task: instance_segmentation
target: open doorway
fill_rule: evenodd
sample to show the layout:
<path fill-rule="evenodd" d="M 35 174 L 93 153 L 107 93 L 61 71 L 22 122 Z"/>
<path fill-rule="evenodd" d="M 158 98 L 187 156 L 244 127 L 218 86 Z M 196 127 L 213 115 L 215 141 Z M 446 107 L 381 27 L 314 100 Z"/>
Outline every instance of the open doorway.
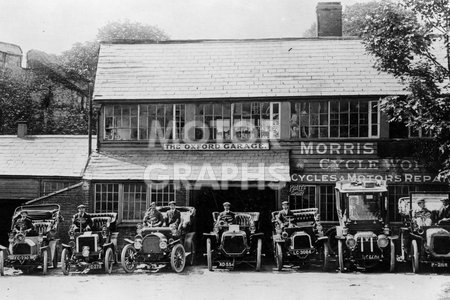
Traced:
<path fill-rule="evenodd" d="M 2 207 L 0 211 L 0 245 L 7 246 L 8 244 L 8 233 L 10 232 L 11 228 L 11 222 L 14 211 L 17 207 L 21 205 L 21 201 L 23 200 L 6 200 L 2 199 L 0 202 L 1 207 Z"/>

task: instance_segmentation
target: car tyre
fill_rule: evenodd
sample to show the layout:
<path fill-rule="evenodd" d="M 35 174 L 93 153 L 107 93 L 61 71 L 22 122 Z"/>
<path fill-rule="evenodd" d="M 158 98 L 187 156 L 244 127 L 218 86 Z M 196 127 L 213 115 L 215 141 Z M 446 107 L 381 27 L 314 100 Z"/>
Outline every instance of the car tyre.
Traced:
<path fill-rule="evenodd" d="M 208 237 L 206 241 L 207 253 L 207 262 L 208 270 L 211 271 L 212 271 L 212 254 L 211 243 L 211 239 L 209 238 Z"/>
<path fill-rule="evenodd" d="M 256 271 L 260 271 L 261 269 L 262 250 L 262 239 L 258 239 L 257 244 L 257 251 L 256 256 L 257 254 L 256 261 Z"/>
<path fill-rule="evenodd" d="M 185 250 L 182 244 L 177 244 L 172 248 L 170 260 L 172 269 L 177 273 L 179 273 L 183 271 L 185 267 L 186 259 Z"/>
<path fill-rule="evenodd" d="M 43 258 L 42 267 L 42 271 L 43 275 L 46 275 L 48 270 L 48 257 L 49 255 L 48 250 L 43 250 L 41 254 Z"/>
<path fill-rule="evenodd" d="M 328 242 L 324 242 L 326 243 L 323 243 L 323 263 L 322 270 L 326 272 L 327 271 L 329 270 L 330 260 L 330 247 Z"/>
<path fill-rule="evenodd" d="M 121 253 L 121 263 L 122 267 L 126 273 L 131 273 L 135 271 L 136 265 L 134 261 L 134 255 L 135 257 L 137 251 L 136 250 L 132 244 L 127 244 L 123 249 Z"/>
<path fill-rule="evenodd" d="M 67 249 L 63 249 L 61 255 L 61 268 L 64 275 L 69 275 L 70 271 L 70 259 L 69 250 Z"/>
<path fill-rule="evenodd" d="M 420 271 L 420 261 L 418 247 L 417 242 L 416 240 L 412 240 L 411 247 L 411 260 L 413 273 L 419 273 Z"/>
<path fill-rule="evenodd" d="M 56 246 L 55 249 L 52 261 L 52 265 L 55 270 L 58 266 L 58 249 Z"/>
<path fill-rule="evenodd" d="M 105 254 L 104 263 L 105 272 L 109 274 L 113 273 L 112 272 L 114 261 L 114 255 L 113 250 L 111 247 L 107 249 Z"/>
<path fill-rule="evenodd" d="M 196 249 L 195 242 L 192 242 L 191 245 L 191 252 L 188 262 L 190 266 L 193 266 L 195 264 L 196 254 Z"/>
<path fill-rule="evenodd" d="M 4 252 L 0 250 L 0 276 L 4 276 Z"/>
<path fill-rule="evenodd" d="M 390 265 L 389 270 L 391 273 L 395 272 L 396 262 L 396 258 L 395 245 L 393 240 L 390 240 Z"/>
<path fill-rule="evenodd" d="M 344 255 L 343 250 L 344 252 L 343 245 L 343 241 L 344 240 L 340 239 L 338 241 L 338 264 L 339 272 L 343 272 L 345 271 L 344 264 Z"/>
<path fill-rule="evenodd" d="M 278 271 L 281 271 L 283 267 L 283 257 L 282 248 L 280 243 L 276 243 L 275 248 L 275 257 L 276 267 Z"/>

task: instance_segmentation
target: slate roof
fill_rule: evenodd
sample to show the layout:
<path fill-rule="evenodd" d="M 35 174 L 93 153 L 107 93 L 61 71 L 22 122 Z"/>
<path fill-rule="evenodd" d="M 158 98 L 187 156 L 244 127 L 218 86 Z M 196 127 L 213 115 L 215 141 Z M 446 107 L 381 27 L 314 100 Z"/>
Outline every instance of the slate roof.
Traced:
<path fill-rule="evenodd" d="M 116 100 L 201 99 L 254 97 L 325 96 L 366 95 L 392 95 L 405 94 L 403 87 L 390 74 L 378 72 L 373 66 L 373 60 L 366 53 L 359 39 L 352 38 L 302 39 L 292 39 L 182 41 L 135 44 L 102 44 L 100 49 L 94 94 L 94 100 Z"/>
<path fill-rule="evenodd" d="M 232 174 L 230 163 L 234 163 L 237 168 L 237 173 L 230 181 L 290 181 L 289 168 L 289 156 L 288 151 L 275 151 L 271 150 L 259 151 L 197 151 L 193 152 L 185 151 L 179 151 L 175 153 L 170 151 L 152 151 L 144 150 L 110 151 L 92 154 L 83 178 L 90 180 L 158 180 L 164 178 L 158 176 L 165 176 L 164 180 L 180 179 L 173 170 L 177 168 L 182 168 L 187 175 L 184 177 L 194 181 L 215 180 L 219 181 Z M 163 164 L 167 169 L 156 168 L 154 164 Z M 245 180 L 244 170 L 249 175 L 249 179 Z M 258 169 L 259 163 L 263 164 L 262 169 Z M 277 169 L 268 170 L 274 165 Z M 154 166 L 153 170 L 148 166 Z M 275 177 L 274 173 L 280 175 Z"/>
<path fill-rule="evenodd" d="M 0 42 L 0 52 L 3 52 L 11 55 L 22 56 L 22 52 L 21 48 L 17 45 L 4 42 Z"/>
<path fill-rule="evenodd" d="M 81 177 L 88 160 L 88 136 L 56 135 L 28 136 L 25 138 L 20 138 L 10 135 L 0 135 L 0 176 L 48 176 Z M 92 143 L 94 148 L 96 145 L 95 136 Z"/>

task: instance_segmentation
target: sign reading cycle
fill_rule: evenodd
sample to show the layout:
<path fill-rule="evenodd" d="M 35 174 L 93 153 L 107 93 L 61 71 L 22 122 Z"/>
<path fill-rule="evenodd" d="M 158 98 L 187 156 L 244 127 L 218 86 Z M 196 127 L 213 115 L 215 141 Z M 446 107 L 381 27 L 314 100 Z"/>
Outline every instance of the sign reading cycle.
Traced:
<path fill-rule="evenodd" d="M 269 143 L 179 143 L 177 144 L 163 144 L 163 149 L 166 150 L 176 151 L 178 150 L 182 151 L 183 150 L 194 150 L 198 151 L 207 150 L 269 150 Z"/>

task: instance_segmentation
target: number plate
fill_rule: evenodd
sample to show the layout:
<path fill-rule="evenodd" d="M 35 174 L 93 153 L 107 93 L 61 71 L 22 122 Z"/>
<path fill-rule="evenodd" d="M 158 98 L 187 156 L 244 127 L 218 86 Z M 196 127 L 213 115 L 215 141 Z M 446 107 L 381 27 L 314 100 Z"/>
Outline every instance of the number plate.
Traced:
<path fill-rule="evenodd" d="M 18 260 L 20 262 L 24 262 L 26 260 L 30 260 L 31 258 L 31 256 L 29 255 L 13 255 L 12 260 Z"/>
<path fill-rule="evenodd" d="M 95 269 L 101 269 L 102 267 L 102 265 L 100 264 L 91 264 L 90 267 L 90 269 L 94 270 Z"/>
<path fill-rule="evenodd" d="M 218 262 L 218 267 L 221 268 L 233 268 L 234 266 L 234 265 L 232 261 L 218 261 L 217 264 Z"/>
<path fill-rule="evenodd" d="M 362 259 L 369 260 L 379 260 L 380 258 L 380 256 L 379 255 L 371 254 L 363 254 L 362 257 Z"/>
<path fill-rule="evenodd" d="M 293 253 L 295 255 L 307 255 L 312 253 L 313 251 L 313 249 L 302 249 L 298 250 L 294 250 Z"/>
<path fill-rule="evenodd" d="M 448 263 L 446 262 L 432 262 L 431 265 L 431 267 L 448 267 Z"/>

